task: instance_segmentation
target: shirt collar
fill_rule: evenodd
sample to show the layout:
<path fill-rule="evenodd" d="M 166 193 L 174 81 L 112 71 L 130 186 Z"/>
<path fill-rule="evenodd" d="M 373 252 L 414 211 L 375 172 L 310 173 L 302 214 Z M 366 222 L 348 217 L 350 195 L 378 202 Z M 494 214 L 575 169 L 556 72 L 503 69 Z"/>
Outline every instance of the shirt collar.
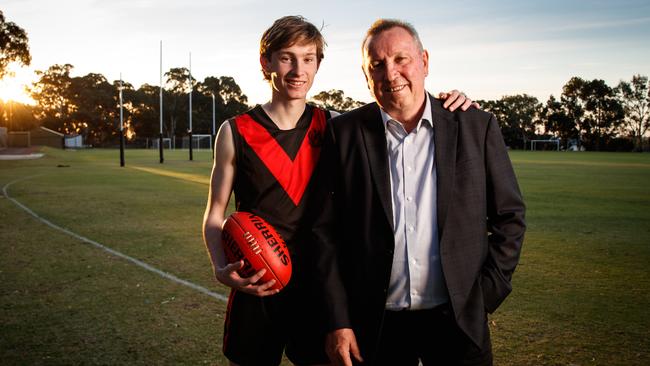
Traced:
<path fill-rule="evenodd" d="M 429 94 L 425 89 L 425 108 L 421 117 L 415 129 L 416 131 L 421 126 L 423 121 L 425 121 L 433 128 L 432 117 L 432 109 Z M 393 121 L 399 123 L 401 126 L 401 122 L 393 118 L 380 107 L 380 112 L 385 129 L 387 129 L 389 121 Z"/>

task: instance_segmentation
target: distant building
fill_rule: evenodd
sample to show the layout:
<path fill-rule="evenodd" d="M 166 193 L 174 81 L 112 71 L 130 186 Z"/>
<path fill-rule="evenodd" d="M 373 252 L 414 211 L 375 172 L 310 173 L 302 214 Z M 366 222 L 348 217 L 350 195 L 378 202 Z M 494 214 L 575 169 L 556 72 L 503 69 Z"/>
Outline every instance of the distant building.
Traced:
<path fill-rule="evenodd" d="M 6 128 L 0 128 L 0 147 L 6 147 L 25 148 L 33 146 L 47 146 L 57 148 L 83 148 L 83 140 L 82 136 L 77 134 L 73 135 L 67 135 L 42 126 L 30 131 L 18 131 L 6 132 Z"/>

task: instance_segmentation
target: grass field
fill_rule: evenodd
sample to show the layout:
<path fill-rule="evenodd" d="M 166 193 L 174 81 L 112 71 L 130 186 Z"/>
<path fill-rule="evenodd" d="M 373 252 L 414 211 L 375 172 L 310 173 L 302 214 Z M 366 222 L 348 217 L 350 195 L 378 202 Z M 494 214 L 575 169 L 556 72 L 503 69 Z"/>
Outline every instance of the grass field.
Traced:
<path fill-rule="evenodd" d="M 650 154 L 599 153 L 512 152 L 512 158 L 528 208 L 528 230 L 520 265 L 514 277 L 514 292 L 490 320 L 497 365 L 650 365 Z M 38 221 L 4 196 L 0 196 L 0 363 L 4 365 L 138 364 L 172 365 L 227 364 L 220 351 L 225 303 L 138 267 Z M 201 239 L 201 220 L 205 204 L 211 159 L 208 152 L 195 152 L 195 161 L 189 162 L 187 151 L 166 152 L 165 164 L 158 164 L 157 151 L 126 150 L 126 167 L 120 169 L 117 150 L 63 151 L 45 148 L 45 158 L 27 161 L 0 161 L 0 187 L 7 187 L 8 195 L 50 222 L 179 277 L 227 296 L 227 290 L 214 282 Z"/>

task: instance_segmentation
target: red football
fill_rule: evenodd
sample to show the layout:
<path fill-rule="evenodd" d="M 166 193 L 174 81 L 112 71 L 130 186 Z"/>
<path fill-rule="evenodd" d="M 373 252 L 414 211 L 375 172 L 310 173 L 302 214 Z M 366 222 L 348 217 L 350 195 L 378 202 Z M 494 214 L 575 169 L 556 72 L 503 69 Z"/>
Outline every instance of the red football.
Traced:
<path fill-rule="evenodd" d="M 247 212 L 234 212 L 224 221 L 222 233 L 223 245 L 228 263 L 232 263 L 244 259 L 244 266 L 237 272 L 243 277 L 248 277 L 263 269 L 267 270 L 260 281 L 261 284 L 275 278 L 276 282 L 272 288 L 280 290 L 287 286 L 292 272 L 292 266 L 288 249 L 283 239 L 270 224 L 257 215 Z"/>

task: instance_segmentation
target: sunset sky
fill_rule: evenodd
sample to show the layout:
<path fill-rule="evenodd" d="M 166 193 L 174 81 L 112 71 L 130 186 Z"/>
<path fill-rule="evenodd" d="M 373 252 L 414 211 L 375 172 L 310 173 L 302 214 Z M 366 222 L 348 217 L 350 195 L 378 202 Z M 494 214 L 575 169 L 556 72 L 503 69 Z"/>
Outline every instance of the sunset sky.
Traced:
<path fill-rule="evenodd" d="M 0 81 L 0 99 L 16 98 L 23 84 L 34 79 L 33 70 L 46 70 L 51 64 L 74 64 L 73 77 L 93 72 L 101 73 L 111 82 L 122 77 L 137 87 L 144 83 L 159 85 L 159 41 L 163 40 L 163 69 L 188 66 L 191 51 L 193 76 L 201 81 L 207 76 L 233 76 L 251 103 L 264 103 L 270 94 L 260 72 L 258 51 L 260 35 L 277 17 L 299 13 L 322 28 L 328 43 L 325 57 L 312 91 L 312 95 L 322 90 L 342 89 L 346 95 L 358 100 L 369 101 L 370 97 L 360 67 L 360 42 L 367 27 L 377 18 L 389 17 L 407 20 L 418 29 L 424 45 L 430 53 L 430 75 L 427 80 L 428 91 L 435 92 L 457 88 L 475 99 L 497 99 L 504 95 L 527 93 L 545 102 L 550 94 L 559 95 L 564 84 L 572 76 L 603 79 L 612 87 L 635 74 L 650 75 L 650 3 L 646 0 L 599 1 L 595 0 L 499 1 L 427 1 L 413 0 L 391 1 L 275 1 L 271 7 L 261 0 L 219 1 L 124 0 L 99 1 L 87 0 L 3 0 L 0 7 L 6 19 L 16 23 L 27 31 L 33 61 L 29 68 L 16 69 L 16 78 Z"/>

